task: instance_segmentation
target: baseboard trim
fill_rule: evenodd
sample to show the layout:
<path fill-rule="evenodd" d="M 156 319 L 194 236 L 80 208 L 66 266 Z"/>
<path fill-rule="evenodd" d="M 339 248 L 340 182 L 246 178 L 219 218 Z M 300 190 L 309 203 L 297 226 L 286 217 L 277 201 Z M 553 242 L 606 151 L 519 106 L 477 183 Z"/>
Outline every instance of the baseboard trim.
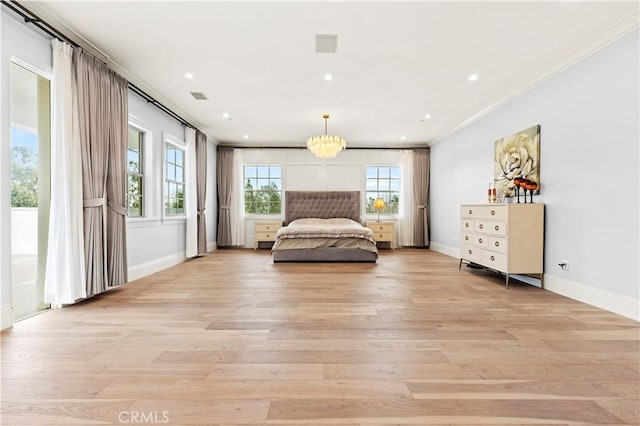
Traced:
<path fill-rule="evenodd" d="M 545 289 L 552 292 L 587 304 L 640 322 L 640 299 L 633 298 L 574 281 L 568 280 L 548 274 L 544 274 L 544 285 Z M 431 242 L 430 249 L 458 259 L 460 258 L 460 253 L 458 248 L 449 246 L 443 244 Z M 529 282 L 526 278 L 521 280 L 539 287 L 539 283 L 535 283 Z M 514 280 L 521 277 L 513 275 Z"/>
<path fill-rule="evenodd" d="M 3 330 L 12 327 L 14 322 L 13 309 L 12 305 L 2 305 L 0 308 L 0 330 Z"/>
<path fill-rule="evenodd" d="M 460 259 L 460 252 L 459 248 L 455 247 L 453 247 L 438 243 L 434 242 L 430 242 L 429 247 L 431 250 Z"/>
<path fill-rule="evenodd" d="M 179 252 L 171 255 L 156 259 L 137 265 L 128 268 L 128 278 L 129 282 L 139 279 L 160 271 L 184 262 L 187 258 L 185 252 Z"/>
<path fill-rule="evenodd" d="M 550 291 L 575 300 L 609 311 L 640 322 L 640 299 L 630 297 L 622 295 L 581 283 L 546 274 L 544 277 L 545 289 Z"/>
<path fill-rule="evenodd" d="M 211 242 L 207 243 L 207 252 L 209 252 L 217 249 L 217 245 L 215 241 L 213 242 Z"/>

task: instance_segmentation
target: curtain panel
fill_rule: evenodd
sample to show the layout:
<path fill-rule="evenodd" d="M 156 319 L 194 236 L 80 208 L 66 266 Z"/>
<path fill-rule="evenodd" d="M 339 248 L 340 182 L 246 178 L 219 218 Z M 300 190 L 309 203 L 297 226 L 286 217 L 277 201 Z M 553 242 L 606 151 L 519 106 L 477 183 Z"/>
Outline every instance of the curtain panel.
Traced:
<path fill-rule="evenodd" d="M 52 42 L 53 64 L 52 92 L 51 183 L 51 191 L 47 255 L 44 284 L 44 301 L 54 308 L 59 308 L 64 304 L 70 304 L 87 296 L 86 291 L 83 230 L 82 226 L 83 204 L 81 155 L 78 124 L 74 112 L 75 104 L 74 100 L 75 86 L 72 63 L 73 47 L 54 38 Z"/>
<path fill-rule="evenodd" d="M 197 244 L 197 188 L 196 153 L 196 130 L 190 127 L 184 127 L 184 135 L 186 146 L 186 188 L 185 201 L 186 207 L 185 211 L 186 215 L 186 257 L 194 257 L 198 255 Z"/>
<path fill-rule="evenodd" d="M 73 62 L 77 87 L 77 107 L 76 114 L 80 132 L 80 144 L 82 161 L 84 249 L 87 296 L 92 296 L 103 292 L 108 288 L 126 282 L 127 273 L 126 250 L 126 172 L 127 126 L 128 115 L 127 82 L 90 54 L 79 48 L 74 48 Z"/>
<path fill-rule="evenodd" d="M 109 101 L 110 118 L 108 122 L 109 138 L 109 156 L 106 185 L 107 197 L 107 206 L 106 210 L 107 220 L 106 232 L 107 240 L 106 248 L 107 276 L 107 287 L 120 286 L 128 281 L 128 272 L 126 236 L 126 218 L 128 213 L 127 194 L 128 177 L 127 172 L 128 122 L 128 82 L 111 71 L 109 77 L 110 94 Z"/>
<path fill-rule="evenodd" d="M 233 189 L 231 197 L 230 217 L 231 239 L 231 245 L 236 246 L 243 246 L 245 243 L 245 226 L 244 203 L 244 191 L 243 153 L 243 149 L 233 149 L 233 181 L 232 185 Z"/>
<path fill-rule="evenodd" d="M 196 130 L 196 142 L 195 146 L 196 150 L 197 200 L 197 254 L 201 255 L 206 254 L 207 250 L 206 223 L 205 211 L 206 205 L 207 170 L 207 137 L 202 131 Z"/>
<path fill-rule="evenodd" d="M 414 218 L 414 244 L 418 247 L 428 247 L 430 243 L 429 230 L 429 192 L 430 160 L 430 149 L 419 149 L 414 151 L 413 172 L 413 192 L 416 208 Z"/>
<path fill-rule="evenodd" d="M 218 201 L 218 212 L 217 247 L 228 247 L 233 245 L 231 226 L 231 213 L 230 211 L 233 191 L 234 161 L 233 149 L 229 148 L 218 148 L 217 153 L 216 166 Z"/>
<path fill-rule="evenodd" d="M 402 161 L 401 165 L 402 175 L 402 191 L 401 208 L 402 216 L 399 222 L 399 235 L 400 245 L 409 247 L 414 246 L 414 226 L 416 209 L 416 205 L 413 194 L 413 167 L 414 155 L 413 150 L 403 150 L 401 156 Z"/>

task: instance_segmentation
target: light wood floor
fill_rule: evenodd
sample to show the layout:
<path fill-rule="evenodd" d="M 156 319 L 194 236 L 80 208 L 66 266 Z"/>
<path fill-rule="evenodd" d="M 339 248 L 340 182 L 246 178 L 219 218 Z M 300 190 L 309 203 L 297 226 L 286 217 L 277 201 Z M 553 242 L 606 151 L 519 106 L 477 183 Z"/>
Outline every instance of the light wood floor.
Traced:
<path fill-rule="evenodd" d="M 384 250 L 377 264 L 273 264 L 268 250 L 219 250 L 66 309 L 47 312 L 19 323 L 2 334 L 2 425 L 184 424 L 639 424 L 639 323 L 513 280 L 507 291 L 502 277 L 465 268 L 458 272 L 458 260 L 427 250 Z"/>

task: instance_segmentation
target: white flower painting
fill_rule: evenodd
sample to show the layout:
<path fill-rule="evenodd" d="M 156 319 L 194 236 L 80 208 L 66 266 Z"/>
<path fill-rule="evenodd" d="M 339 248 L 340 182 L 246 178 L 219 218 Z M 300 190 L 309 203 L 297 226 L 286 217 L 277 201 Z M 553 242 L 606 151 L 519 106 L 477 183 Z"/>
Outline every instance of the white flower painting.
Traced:
<path fill-rule="evenodd" d="M 497 192 L 505 194 L 505 196 L 515 196 L 515 186 L 513 180 L 517 178 L 527 179 L 538 184 L 538 188 L 540 188 L 539 169 L 540 125 L 536 125 L 524 130 L 495 141 L 494 174 L 494 182 Z M 538 194 L 540 189 L 535 189 L 534 194 Z"/>

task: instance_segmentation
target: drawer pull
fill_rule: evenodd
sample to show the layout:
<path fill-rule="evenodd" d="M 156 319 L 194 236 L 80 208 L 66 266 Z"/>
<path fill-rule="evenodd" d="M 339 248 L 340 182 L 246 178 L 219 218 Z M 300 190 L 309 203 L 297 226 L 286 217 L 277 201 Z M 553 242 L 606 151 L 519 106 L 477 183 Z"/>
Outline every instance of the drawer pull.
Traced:
<path fill-rule="evenodd" d="M 479 226 L 479 229 L 483 229 L 483 225 L 481 223 Z"/>
<path fill-rule="evenodd" d="M 468 254 L 472 255 L 470 254 L 472 254 L 472 250 L 470 248 L 468 251 Z"/>
<path fill-rule="evenodd" d="M 469 239 L 469 237 L 467 236 L 465 236 L 465 240 L 468 241 Z"/>
<path fill-rule="evenodd" d="M 469 227 L 469 223 L 467 223 L 469 222 L 465 223 L 465 227 L 468 228 Z"/>
<path fill-rule="evenodd" d="M 491 261 L 495 261 L 495 257 L 493 255 L 490 257 Z"/>
<path fill-rule="evenodd" d="M 266 238 L 271 238 L 271 235 L 270 234 L 266 234 Z"/>
<path fill-rule="evenodd" d="M 470 215 L 472 214 L 472 210 L 470 208 L 468 211 L 469 216 Z"/>
<path fill-rule="evenodd" d="M 495 244 L 496 247 L 500 247 L 498 246 L 500 245 L 498 241 L 496 241 Z"/>
<path fill-rule="evenodd" d="M 270 226 L 267 225 L 265 228 L 266 230 L 270 230 Z"/>
<path fill-rule="evenodd" d="M 491 210 L 490 212 L 492 216 L 495 215 L 495 210 Z"/>
<path fill-rule="evenodd" d="M 482 243 L 483 242 L 482 238 L 479 238 L 479 243 Z"/>
<path fill-rule="evenodd" d="M 494 229 L 496 230 L 494 231 L 499 231 L 499 225 L 495 225 Z"/>

